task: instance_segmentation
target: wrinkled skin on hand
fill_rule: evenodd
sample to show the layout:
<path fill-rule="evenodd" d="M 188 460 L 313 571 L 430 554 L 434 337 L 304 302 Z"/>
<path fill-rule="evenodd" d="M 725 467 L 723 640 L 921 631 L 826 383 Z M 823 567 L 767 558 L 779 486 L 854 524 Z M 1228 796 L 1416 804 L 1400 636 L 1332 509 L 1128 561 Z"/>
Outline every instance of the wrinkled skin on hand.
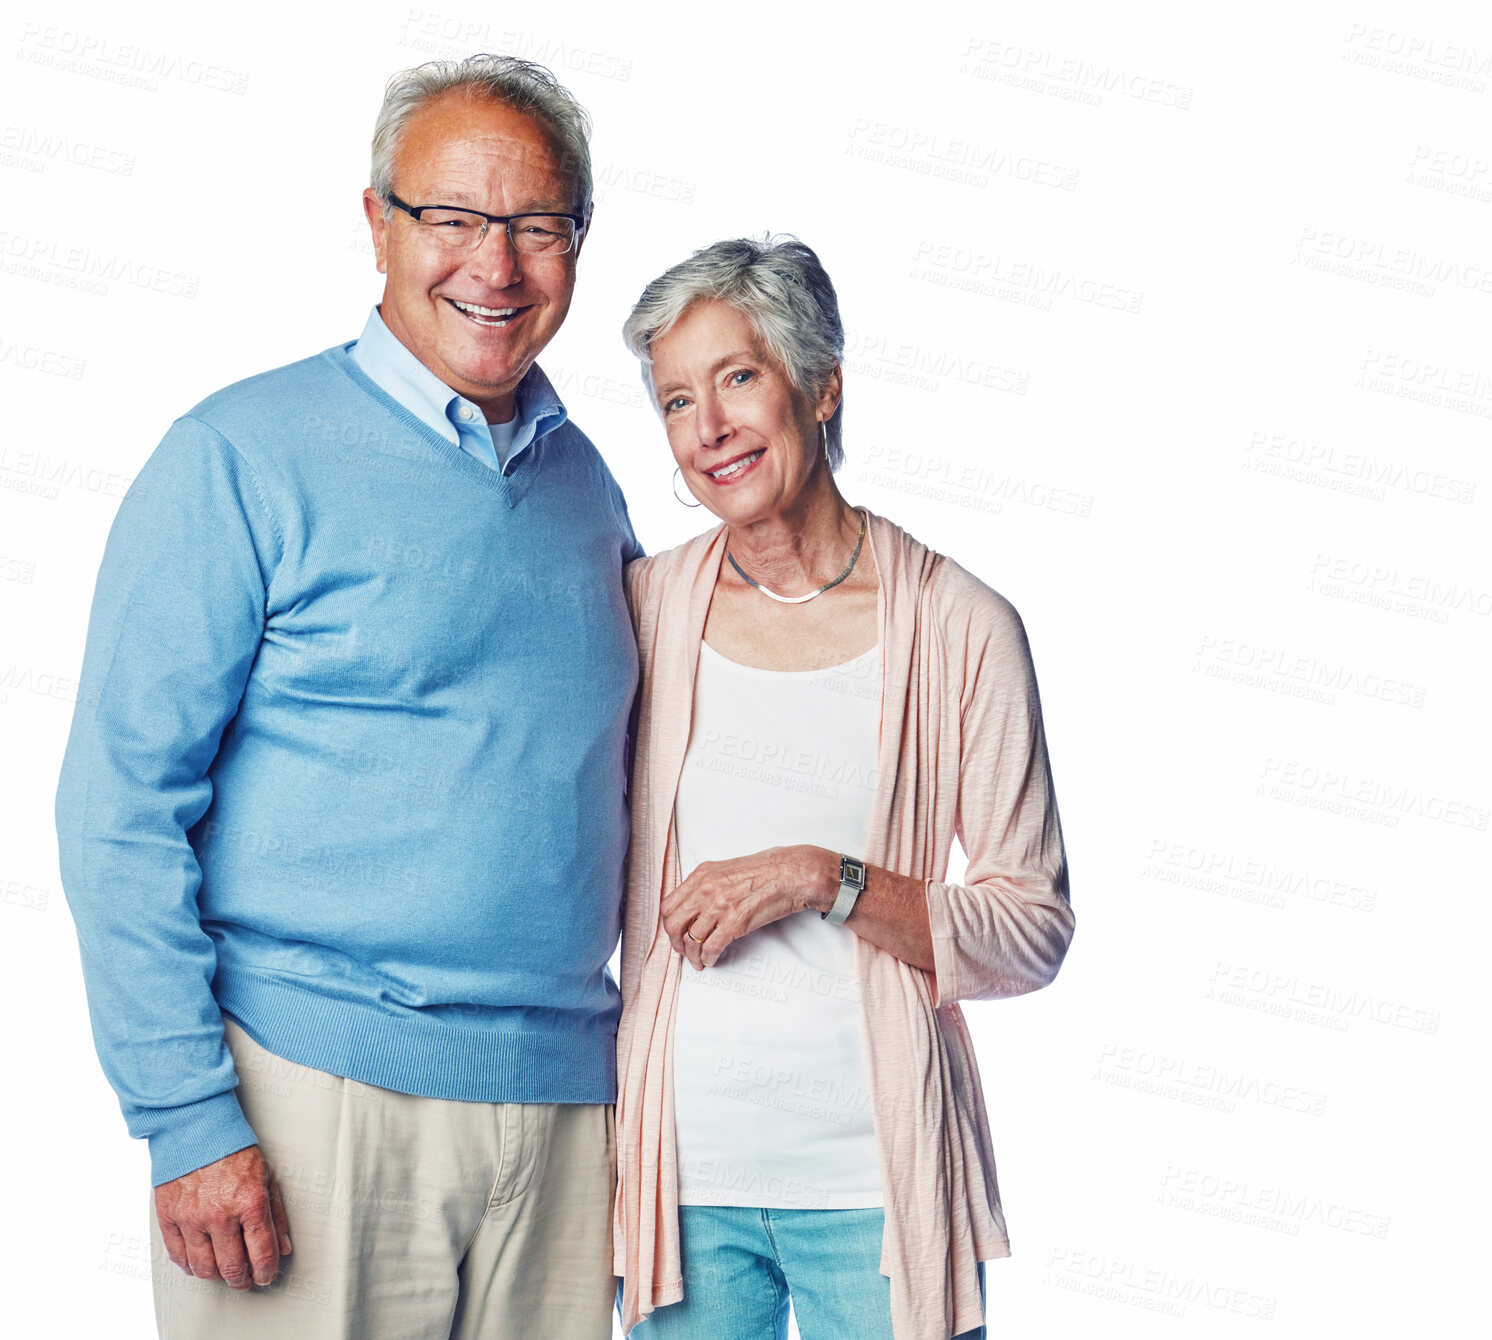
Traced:
<path fill-rule="evenodd" d="M 837 891 L 838 857 L 819 847 L 803 845 L 772 848 L 740 858 L 702 863 L 666 897 L 660 907 L 664 928 L 673 946 L 698 970 L 712 966 L 731 943 L 764 925 L 813 906 L 823 912 L 832 902 L 829 871 L 833 868 L 833 889 Z"/>
<path fill-rule="evenodd" d="M 187 1273 L 203 1279 L 221 1279 L 237 1291 L 273 1283 L 278 1274 L 280 1257 L 291 1253 L 287 1216 L 278 1187 L 258 1145 L 251 1146 L 155 1188 L 156 1213 L 170 1260 Z"/>

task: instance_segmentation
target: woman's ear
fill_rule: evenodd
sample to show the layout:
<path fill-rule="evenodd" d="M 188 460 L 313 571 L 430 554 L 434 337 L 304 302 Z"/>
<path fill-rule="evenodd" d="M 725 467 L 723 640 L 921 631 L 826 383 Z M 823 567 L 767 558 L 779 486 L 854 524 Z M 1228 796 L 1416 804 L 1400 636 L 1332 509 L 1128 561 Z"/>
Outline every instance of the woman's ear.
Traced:
<path fill-rule="evenodd" d="M 824 383 L 815 405 L 816 415 L 821 421 L 826 422 L 830 419 L 838 408 L 842 395 L 842 370 L 837 362 Z"/>

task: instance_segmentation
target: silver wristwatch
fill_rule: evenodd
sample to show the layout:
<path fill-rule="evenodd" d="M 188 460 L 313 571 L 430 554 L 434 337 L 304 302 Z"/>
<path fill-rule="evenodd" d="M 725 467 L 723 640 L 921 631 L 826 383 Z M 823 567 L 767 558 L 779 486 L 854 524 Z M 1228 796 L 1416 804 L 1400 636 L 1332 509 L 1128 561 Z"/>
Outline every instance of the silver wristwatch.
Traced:
<path fill-rule="evenodd" d="M 842 854 L 840 864 L 840 886 L 835 902 L 829 911 L 821 914 L 822 918 L 836 925 L 843 924 L 851 913 L 866 884 L 866 863 Z"/>

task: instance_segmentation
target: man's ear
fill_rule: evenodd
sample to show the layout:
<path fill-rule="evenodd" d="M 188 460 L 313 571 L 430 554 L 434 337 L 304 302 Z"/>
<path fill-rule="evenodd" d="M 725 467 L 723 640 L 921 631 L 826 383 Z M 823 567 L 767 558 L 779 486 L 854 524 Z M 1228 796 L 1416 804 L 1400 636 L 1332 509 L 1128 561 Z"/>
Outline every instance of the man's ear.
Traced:
<path fill-rule="evenodd" d="M 363 192 L 362 199 L 364 211 L 370 227 L 376 260 L 376 267 L 379 273 L 387 274 L 387 260 L 386 247 L 389 221 L 384 215 L 382 201 L 370 187 Z"/>
<path fill-rule="evenodd" d="M 593 204 L 585 210 L 585 222 L 577 236 L 574 248 L 574 255 L 577 262 L 584 240 L 589 236 L 593 218 Z"/>

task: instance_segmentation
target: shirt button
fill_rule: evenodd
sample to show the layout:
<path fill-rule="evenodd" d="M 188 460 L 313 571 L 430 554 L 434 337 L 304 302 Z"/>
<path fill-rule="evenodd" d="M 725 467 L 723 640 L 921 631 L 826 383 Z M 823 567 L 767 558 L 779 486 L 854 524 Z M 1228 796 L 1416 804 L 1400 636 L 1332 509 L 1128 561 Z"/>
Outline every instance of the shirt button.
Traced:
<path fill-rule="evenodd" d="M 473 411 L 468 407 L 462 407 L 460 410 L 460 417 L 464 420 L 470 421 L 473 417 Z"/>

